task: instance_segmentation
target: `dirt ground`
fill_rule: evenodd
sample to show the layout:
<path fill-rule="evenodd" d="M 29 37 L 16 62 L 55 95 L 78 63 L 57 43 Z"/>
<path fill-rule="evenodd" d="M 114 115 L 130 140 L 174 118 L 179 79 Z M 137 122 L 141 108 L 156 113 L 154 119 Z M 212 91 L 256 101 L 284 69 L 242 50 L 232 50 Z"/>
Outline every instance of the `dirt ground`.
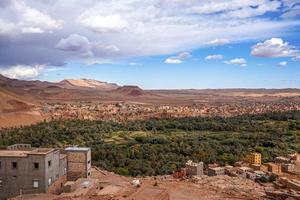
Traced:
<path fill-rule="evenodd" d="M 243 178 L 224 176 L 217 176 L 213 177 L 203 176 L 202 177 L 185 180 L 181 180 L 175 179 L 170 176 L 149 177 L 143 178 L 137 178 L 141 183 L 140 187 L 136 187 L 132 184 L 133 178 L 120 176 L 109 172 L 103 171 L 93 168 L 92 173 L 92 177 L 94 185 L 88 188 L 82 188 L 72 193 L 64 193 L 60 195 L 33 195 L 23 196 L 21 200 L 83 200 L 87 199 L 96 200 L 172 200 L 227 200 L 231 199 L 246 200 L 263 199 L 264 193 L 264 187 L 250 180 Z M 15 198 L 19 200 L 20 198 Z"/>

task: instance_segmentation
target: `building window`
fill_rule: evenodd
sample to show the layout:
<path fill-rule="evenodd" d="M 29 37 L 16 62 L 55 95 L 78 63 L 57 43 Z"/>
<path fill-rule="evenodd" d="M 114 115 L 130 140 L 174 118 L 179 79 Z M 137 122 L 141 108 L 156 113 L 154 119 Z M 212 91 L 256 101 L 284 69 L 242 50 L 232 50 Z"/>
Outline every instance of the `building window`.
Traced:
<path fill-rule="evenodd" d="M 39 181 L 37 180 L 33 180 L 33 188 L 35 189 L 39 188 Z"/>
<path fill-rule="evenodd" d="M 51 160 L 49 160 L 48 163 L 48 167 L 51 167 Z"/>
<path fill-rule="evenodd" d="M 39 169 L 39 163 L 34 163 L 34 169 Z"/>
<path fill-rule="evenodd" d="M 89 160 L 88 163 L 89 164 L 92 162 Z"/>
<path fill-rule="evenodd" d="M 12 167 L 13 169 L 17 169 L 18 165 L 17 166 L 17 162 L 12 162 Z"/>
<path fill-rule="evenodd" d="M 48 185 L 51 185 L 52 181 L 52 180 L 51 176 L 48 180 Z"/>

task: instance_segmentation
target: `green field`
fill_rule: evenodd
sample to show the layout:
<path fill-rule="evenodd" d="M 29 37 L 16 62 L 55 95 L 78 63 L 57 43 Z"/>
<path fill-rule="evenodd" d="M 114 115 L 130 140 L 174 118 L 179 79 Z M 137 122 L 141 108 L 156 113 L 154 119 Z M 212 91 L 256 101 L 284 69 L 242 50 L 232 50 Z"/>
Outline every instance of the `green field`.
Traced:
<path fill-rule="evenodd" d="M 142 175 L 147 175 L 168 174 L 177 168 L 183 166 L 188 159 L 210 163 L 217 162 L 223 164 L 227 163 L 232 165 L 235 161 L 243 159 L 247 152 L 254 151 L 261 152 L 265 162 L 270 161 L 276 156 L 296 152 L 300 152 L 300 112 L 295 111 L 284 113 L 272 113 L 254 116 L 243 116 L 228 118 L 194 118 L 172 119 L 162 119 L 130 122 L 126 124 L 120 124 L 112 122 L 90 121 L 82 121 L 78 120 L 70 121 L 55 121 L 17 129 L 9 129 L 0 131 L 0 145 L 3 149 L 8 145 L 16 143 L 29 143 L 37 147 L 62 147 L 65 145 L 76 145 L 92 147 L 93 164 L 103 168 L 107 170 L 116 172 L 123 175 L 129 175 L 133 176 Z"/>

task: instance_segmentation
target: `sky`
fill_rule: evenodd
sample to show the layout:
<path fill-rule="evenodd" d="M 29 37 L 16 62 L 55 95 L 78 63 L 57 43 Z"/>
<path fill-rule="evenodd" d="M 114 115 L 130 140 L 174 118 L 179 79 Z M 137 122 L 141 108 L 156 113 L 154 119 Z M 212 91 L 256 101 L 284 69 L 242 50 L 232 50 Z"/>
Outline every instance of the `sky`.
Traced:
<path fill-rule="evenodd" d="M 146 89 L 257 88 L 300 88 L 300 0 L 165 0 L 49 0 L 0 0 L 0 74 L 12 78 L 28 80 L 59 81 L 66 79 L 77 79 L 84 78 L 93 79 L 125 85 L 137 85 Z"/>

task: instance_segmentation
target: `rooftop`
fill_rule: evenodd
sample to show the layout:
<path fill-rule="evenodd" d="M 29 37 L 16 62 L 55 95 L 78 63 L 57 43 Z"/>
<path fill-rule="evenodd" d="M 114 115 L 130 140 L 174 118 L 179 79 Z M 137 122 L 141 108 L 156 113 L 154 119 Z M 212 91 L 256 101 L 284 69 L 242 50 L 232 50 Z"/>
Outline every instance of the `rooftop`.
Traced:
<path fill-rule="evenodd" d="M 74 146 L 76 147 L 69 147 L 65 148 L 65 151 L 90 151 L 90 148 L 88 147 L 78 147 Z"/>
<path fill-rule="evenodd" d="M 0 157 L 27 157 L 29 155 L 45 155 L 55 150 L 56 149 L 46 148 L 36 148 L 38 149 L 28 150 L 0 150 Z"/>
<path fill-rule="evenodd" d="M 27 157 L 28 153 L 30 153 L 30 151 L 24 151 L 8 150 L 0 150 L 0 157 Z"/>

